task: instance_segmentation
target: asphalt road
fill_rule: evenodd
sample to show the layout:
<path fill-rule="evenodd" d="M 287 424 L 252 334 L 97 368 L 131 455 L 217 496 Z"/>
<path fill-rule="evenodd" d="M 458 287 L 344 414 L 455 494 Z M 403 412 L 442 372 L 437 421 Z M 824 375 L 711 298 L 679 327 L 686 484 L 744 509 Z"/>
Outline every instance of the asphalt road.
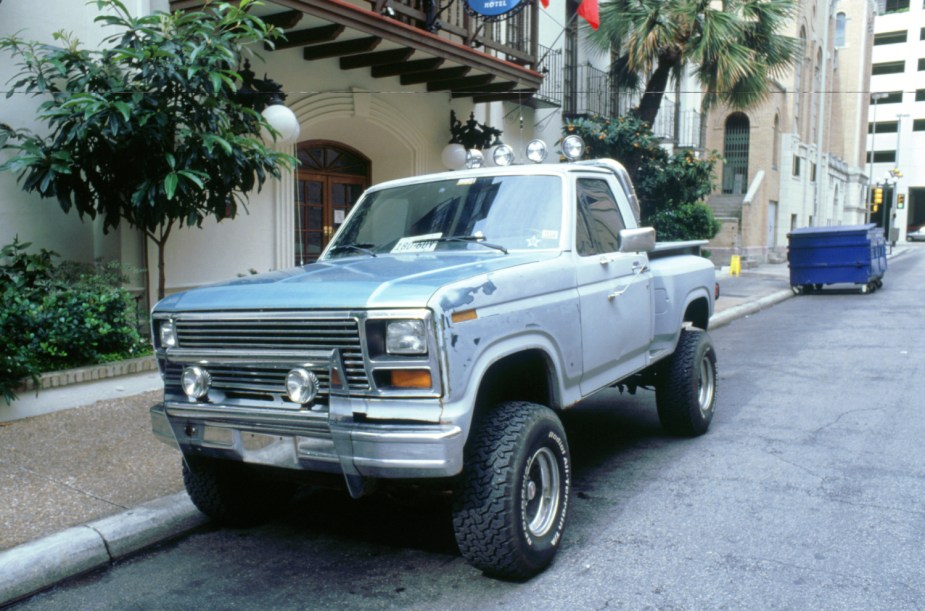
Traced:
<path fill-rule="evenodd" d="M 713 332 L 719 356 L 720 400 L 710 433 L 697 439 L 673 439 L 660 432 L 651 392 L 629 397 L 610 391 L 568 413 L 565 421 L 573 453 L 574 483 L 565 542 L 550 570 L 524 584 L 486 579 L 459 558 L 450 528 L 448 499 L 437 496 L 395 499 L 382 495 L 352 502 L 343 494 L 322 491 L 302 493 L 279 521 L 251 530 L 208 529 L 37 596 L 17 606 L 22 609 L 383 609 L 708 608 L 759 609 L 921 609 L 925 603 L 925 404 L 920 395 L 925 370 L 925 330 L 921 320 L 925 291 L 925 249 L 915 249 L 892 262 L 882 290 L 869 295 L 837 290 L 795 298 Z"/>

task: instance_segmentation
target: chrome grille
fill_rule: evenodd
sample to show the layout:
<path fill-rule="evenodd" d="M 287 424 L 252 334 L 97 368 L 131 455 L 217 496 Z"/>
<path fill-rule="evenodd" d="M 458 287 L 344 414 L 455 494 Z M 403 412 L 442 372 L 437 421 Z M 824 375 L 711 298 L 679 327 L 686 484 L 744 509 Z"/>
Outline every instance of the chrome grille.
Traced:
<path fill-rule="evenodd" d="M 270 317 L 238 318 L 179 319 L 175 322 L 180 349 L 201 351 L 220 350 L 273 352 L 316 351 L 339 350 L 344 366 L 348 384 L 351 390 L 369 390 L 369 381 L 364 361 L 362 345 L 357 321 L 353 319 L 326 319 L 282 318 Z M 242 365 L 217 367 L 209 367 L 214 387 L 235 391 L 284 393 L 287 369 Z M 329 371 L 314 370 L 321 383 L 321 393 L 327 396 L 329 384 Z"/>

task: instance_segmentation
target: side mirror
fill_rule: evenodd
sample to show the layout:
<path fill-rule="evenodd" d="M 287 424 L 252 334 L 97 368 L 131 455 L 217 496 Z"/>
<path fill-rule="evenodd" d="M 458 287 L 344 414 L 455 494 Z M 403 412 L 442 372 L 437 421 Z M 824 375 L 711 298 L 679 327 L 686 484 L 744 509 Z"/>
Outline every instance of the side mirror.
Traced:
<path fill-rule="evenodd" d="M 619 252 L 650 252 L 655 249 L 656 239 L 655 229 L 650 227 L 635 229 L 624 229 L 619 232 L 619 237 L 620 241 Z"/>

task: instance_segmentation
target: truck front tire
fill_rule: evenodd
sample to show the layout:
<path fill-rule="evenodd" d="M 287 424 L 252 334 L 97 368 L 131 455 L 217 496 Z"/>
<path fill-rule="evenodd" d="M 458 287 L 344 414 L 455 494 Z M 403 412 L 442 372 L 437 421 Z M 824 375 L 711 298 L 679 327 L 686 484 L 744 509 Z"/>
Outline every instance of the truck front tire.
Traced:
<path fill-rule="evenodd" d="M 715 351 L 708 334 L 701 329 L 689 328 L 682 331 L 674 354 L 663 362 L 657 373 L 656 400 L 659 419 L 664 429 L 671 434 L 686 436 L 703 435 L 708 429 L 715 410 L 717 373 Z"/>
<path fill-rule="evenodd" d="M 555 413 L 547 407 L 527 402 L 504 402 L 486 415 L 473 430 L 466 451 L 462 483 L 454 498 L 453 524 L 458 545 L 463 556 L 469 563 L 489 575 L 509 579 L 526 579 L 542 571 L 552 560 L 561 542 L 568 508 L 571 472 L 570 455 L 563 427 Z"/>
<path fill-rule="evenodd" d="M 240 463 L 201 457 L 184 458 L 182 467 L 184 484 L 188 494 L 196 507 L 210 518 L 224 525 L 239 527 L 248 527 L 262 523 L 280 511 L 293 494 L 295 488 L 287 483 L 268 478 Z"/>

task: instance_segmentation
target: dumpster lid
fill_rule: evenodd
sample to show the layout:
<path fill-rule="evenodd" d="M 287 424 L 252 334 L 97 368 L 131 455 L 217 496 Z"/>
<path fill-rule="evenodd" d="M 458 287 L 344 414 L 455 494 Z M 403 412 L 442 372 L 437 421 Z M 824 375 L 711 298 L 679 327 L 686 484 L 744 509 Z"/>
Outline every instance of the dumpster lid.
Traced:
<path fill-rule="evenodd" d="M 872 223 L 857 225 L 827 226 L 813 227 L 804 227 L 795 229 L 788 233 L 788 237 L 798 235 L 796 236 L 819 234 L 852 233 L 867 233 L 872 229 L 877 228 L 877 224 Z"/>

